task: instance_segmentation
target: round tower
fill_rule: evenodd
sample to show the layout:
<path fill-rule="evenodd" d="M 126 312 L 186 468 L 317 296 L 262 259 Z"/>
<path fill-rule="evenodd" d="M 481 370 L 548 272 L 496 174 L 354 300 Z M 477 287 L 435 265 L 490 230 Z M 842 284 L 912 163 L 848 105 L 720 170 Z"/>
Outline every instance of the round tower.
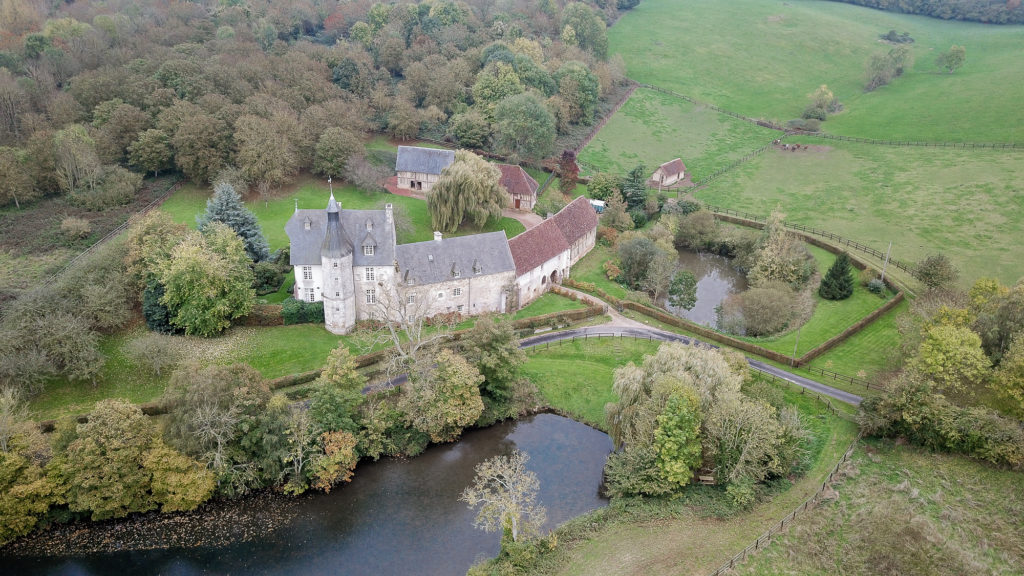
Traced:
<path fill-rule="evenodd" d="M 327 206 L 327 222 L 325 234 L 321 249 L 321 256 L 323 276 L 323 298 L 326 329 L 335 334 L 345 334 L 354 327 L 356 315 L 353 276 L 353 246 L 341 227 L 340 214 L 341 208 L 332 193 Z"/>

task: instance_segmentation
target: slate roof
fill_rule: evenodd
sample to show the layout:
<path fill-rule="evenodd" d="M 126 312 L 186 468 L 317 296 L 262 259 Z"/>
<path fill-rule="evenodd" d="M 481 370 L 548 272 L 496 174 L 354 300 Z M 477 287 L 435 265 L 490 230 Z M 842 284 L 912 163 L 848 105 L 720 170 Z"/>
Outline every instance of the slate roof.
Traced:
<path fill-rule="evenodd" d="M 677 158 L 661 165 L 658 170 L 665 175 L 680 175 L 685 173 L 685 166 L 680 158 Z"/>
<path fill-rule="evenodd" d="M 556 214 L 534 227 L 511 239 L 509 245 L 516 267 L 516 275 L 520 276 L 569 249 L 571 245 L 597 227 L 598 221 L 597 214 L 587 198 L 580 196 Z"/>
<path fill-rule="evenodd" d="M 527 172 L 517 165 L 496 164 L 501 173 L 500 184 L 509 194 L 532 197 L 535 197 L 538 189 L 539 185 Z"/>
<path fill-rule="evenodd" d="M 376 242 L 373 256 L 365 256 L 361 248 L 352 251 L 354 266 L 393 266 L 395 259 L 395 238 L 393 224 L 386 223 L 386 212 L 382 210 L 355 210 L 341 209 L 339 215 L 342 232 L 340 242 L 347 243 L 348 247 L 363 246 L 368 234 Z M 285 226 L 286 232 L 290 240 L 290 265 L 321 265 L 321 250 L 324 244 L 327 228 L 327 211 L 323 209 L 300 209 L 295 211 Z M 309 230 L 304 229 L 307 219 L 310 224 Z M 367 221 L 372 226 L 372 230 L 367 230 Z"/>
<path fill-rule="evenodd" d="M 451 150 L 406 146 L 399 146 L 396 163 L 396 172 L 408 172 L 432 174 L 440 174 L 442 170 L 454 161 L 455 153 Z"/>
<path fill-rule="evenodd" d="M 395 249 L 399 270 L 399 281 L 410 282 L 414 285 L 427 285 L 454 279 L 453 270 L 460 272 L 460 278 L 467 278 L 516 270 L 505 231 L 495 232 L 459 237 L 445 238 L 439 241 L 434 240 L 400 245 Z"/>
<path fill-rule="evenodd" d="M 596 211 L 587 198 L 580 196 L 574 200 L 552 217 L 568 244 L 573 244 L 585 236 L 598 225 L 598 217 Z"/>

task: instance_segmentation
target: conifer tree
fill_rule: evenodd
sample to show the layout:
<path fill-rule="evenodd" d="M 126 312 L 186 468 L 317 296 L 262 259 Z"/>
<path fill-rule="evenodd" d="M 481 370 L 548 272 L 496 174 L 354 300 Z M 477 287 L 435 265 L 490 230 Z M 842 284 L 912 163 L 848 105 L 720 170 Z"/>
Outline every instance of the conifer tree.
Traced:
<path fill-rule="evenodd" d="M 633 210 L 637 208 L 643 208 L 646 203 L 647 197 L 645 165 L 639 164 L 630 171 L 622 182 L 622 192 L 629 210 Z"/>
<path fill-rule="evenodd" d="M 849 258 L 846 253 L 840 253 L 822 281 L 819 288 L 819 295 L 823 298 L 829 300 L 840 300 L 848 298 L 852 295 L 854 287 L 854 281 L 851 269 Z"/>
<path fill-rule="evenodd" d="M 255 215 L 244 206 L 240 195 L 231 184 L 220 182 L 215 185 L 213 196 L 207 202 L 206 212 L 201 216 L 196 218 L 199 228 L 203 233 L 211 222 L 222 222 L 231 228 L 243 241 L 246 252 L 250 259 L 257 262 L 269 258 L 269 248 Z"/>

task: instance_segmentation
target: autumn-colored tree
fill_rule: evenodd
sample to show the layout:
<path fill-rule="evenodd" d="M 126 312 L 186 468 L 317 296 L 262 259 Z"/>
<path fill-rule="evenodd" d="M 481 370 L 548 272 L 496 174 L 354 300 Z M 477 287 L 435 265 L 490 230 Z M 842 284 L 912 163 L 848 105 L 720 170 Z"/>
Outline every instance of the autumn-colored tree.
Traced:
<path fill-rule="evenodd" d="M 350 481 L 355 467 L 358 461 L 358 454 L 356 450 L 357 440 L 353 434 L 343 431 L 333 431 L 321 433 L 319 440 L 323 454 L 312 466 L 312 487 L 328 493 L 337 484 Z"/>
<path fill-rule="evenodd" d="M 170 139 L 164 131 L 156 129 L 150 129 L 138 134 L 137 139 L 128 146 L 128 155 L 130 164 L 147 172 L 152 172 L 154 177 L 158 176 L 160 171 L 170 168 L 173 164 L 174 155 L 170 143 Z"/>
<path fill-rule="evenodd" d="M 505 531 L 514 543 L 536 536 L 546 521 L 546 509 L 537 502 L 539 483 L 537 476 L 525 467 L 530 457 L 524 452 L 517 450 L 508 456 L 495 456 L 477 465 L 473 484 L 465 489 L 460 496 L 460 501 L 466 502 L 470 508 L 480 508 L 474 522 L 475 526 L 488 532 Z"/>
<path fill-rule="evenodd" d="M 30 202 L 39 197 L 24 161 L 24 153 L 17 149 L 6 147 L 0 147 L 0 205 L 14 204 L 20 210 L 22 202 Z"/>
<path fill-rule="evenodd" d="M 981 338 L 967 327 L 944 324 L 939 324 L 928 328 L 916 356 L 911 360 L 910 365 L 930 378 L 945 391 L 974 393 L 974 388 L 981 383 L 987 375 L 990 364 L 983 351 Z"/>
<path fill-rule="evenodd" d="M 314 172 L 329 177 L 341 177 L 347 175 L 349 159 L 356 155 L 361 154 L 363 150 L 363 144 L 354 133 L 339 127 L 328 127 L 320 136 L 316 146 L 313 167 Z"/>
<path fill-rule="evenodd" d="M 462 357 L 449 350 L 443 350 L 435 358 L 435 365 L 412 372 L 399 400 L 399 409 L 403 411 L 409 424 L 428 435 L 435 442 L 450 442 L 458 438 L 464 428 L 477 420 L 484 409 L 479 387 L 483 379 L 478 370 Z"/>
<path fill-rule="evenodd" d="M 571 150 L 564 150 L 559 159 L 559 189 L 564 194 L 571 194 L 575 189 L 579 180 L 579 168 L 576 159 L 576 154 Z"/>
<path fill-rule="evenodd" d="M 657 453 L 657 464 L 662 474 L 668 482 L 681 487 L 686 486 L 693 477 L 694 471 L 702 462 L 702 450 L 700 434 L 702 419 L 700 411 L 700 401 L 695 390 L 691 388 L 685 388 L 670 395 L 661 414 L 657 416 L 657 426 L 654 432 L 654 447 Z"/>
<path fill-rule="evenodd" d="M 194 460 L 166 445 L 158 436 L 153 441 L 142 461 L 143 469 L 151 474 L 150 489 L 153 500 L 160 508 L 161 512 L 191 511 L 210 498 L 213 493 L 215 485 L 215 476 L 211 471 Z"/>

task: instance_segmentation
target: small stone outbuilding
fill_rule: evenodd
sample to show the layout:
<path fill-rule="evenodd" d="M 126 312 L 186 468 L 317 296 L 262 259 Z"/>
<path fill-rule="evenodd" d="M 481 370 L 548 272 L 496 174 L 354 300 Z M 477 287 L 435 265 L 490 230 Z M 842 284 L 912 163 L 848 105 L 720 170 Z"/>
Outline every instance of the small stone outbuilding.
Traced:
<path fill-rule="evenodd" d="M 670 186 L 684 179 L 686 167 L 680 158 L 676 158 L 660 166 L 653 174 L 651 179 L 656 185 L 665 186 Z"/>
<path fill-rule="evenodd" d="M 438 180 L 443 169 L 453 163 L 455 156 L 455 152 L 450 150 L 408 146 L 399 146 L 396 161 L 397 187 L 417 191 L 429 191 Z"/>
<path fill-rule="evenodd" d="M 496 164 L 501 173 L 500 184 L 507 192 L 510 198 L 510 207 L 519 210 L 531 211 L 536 203 L 539 185 L 520 165 Z"/>

